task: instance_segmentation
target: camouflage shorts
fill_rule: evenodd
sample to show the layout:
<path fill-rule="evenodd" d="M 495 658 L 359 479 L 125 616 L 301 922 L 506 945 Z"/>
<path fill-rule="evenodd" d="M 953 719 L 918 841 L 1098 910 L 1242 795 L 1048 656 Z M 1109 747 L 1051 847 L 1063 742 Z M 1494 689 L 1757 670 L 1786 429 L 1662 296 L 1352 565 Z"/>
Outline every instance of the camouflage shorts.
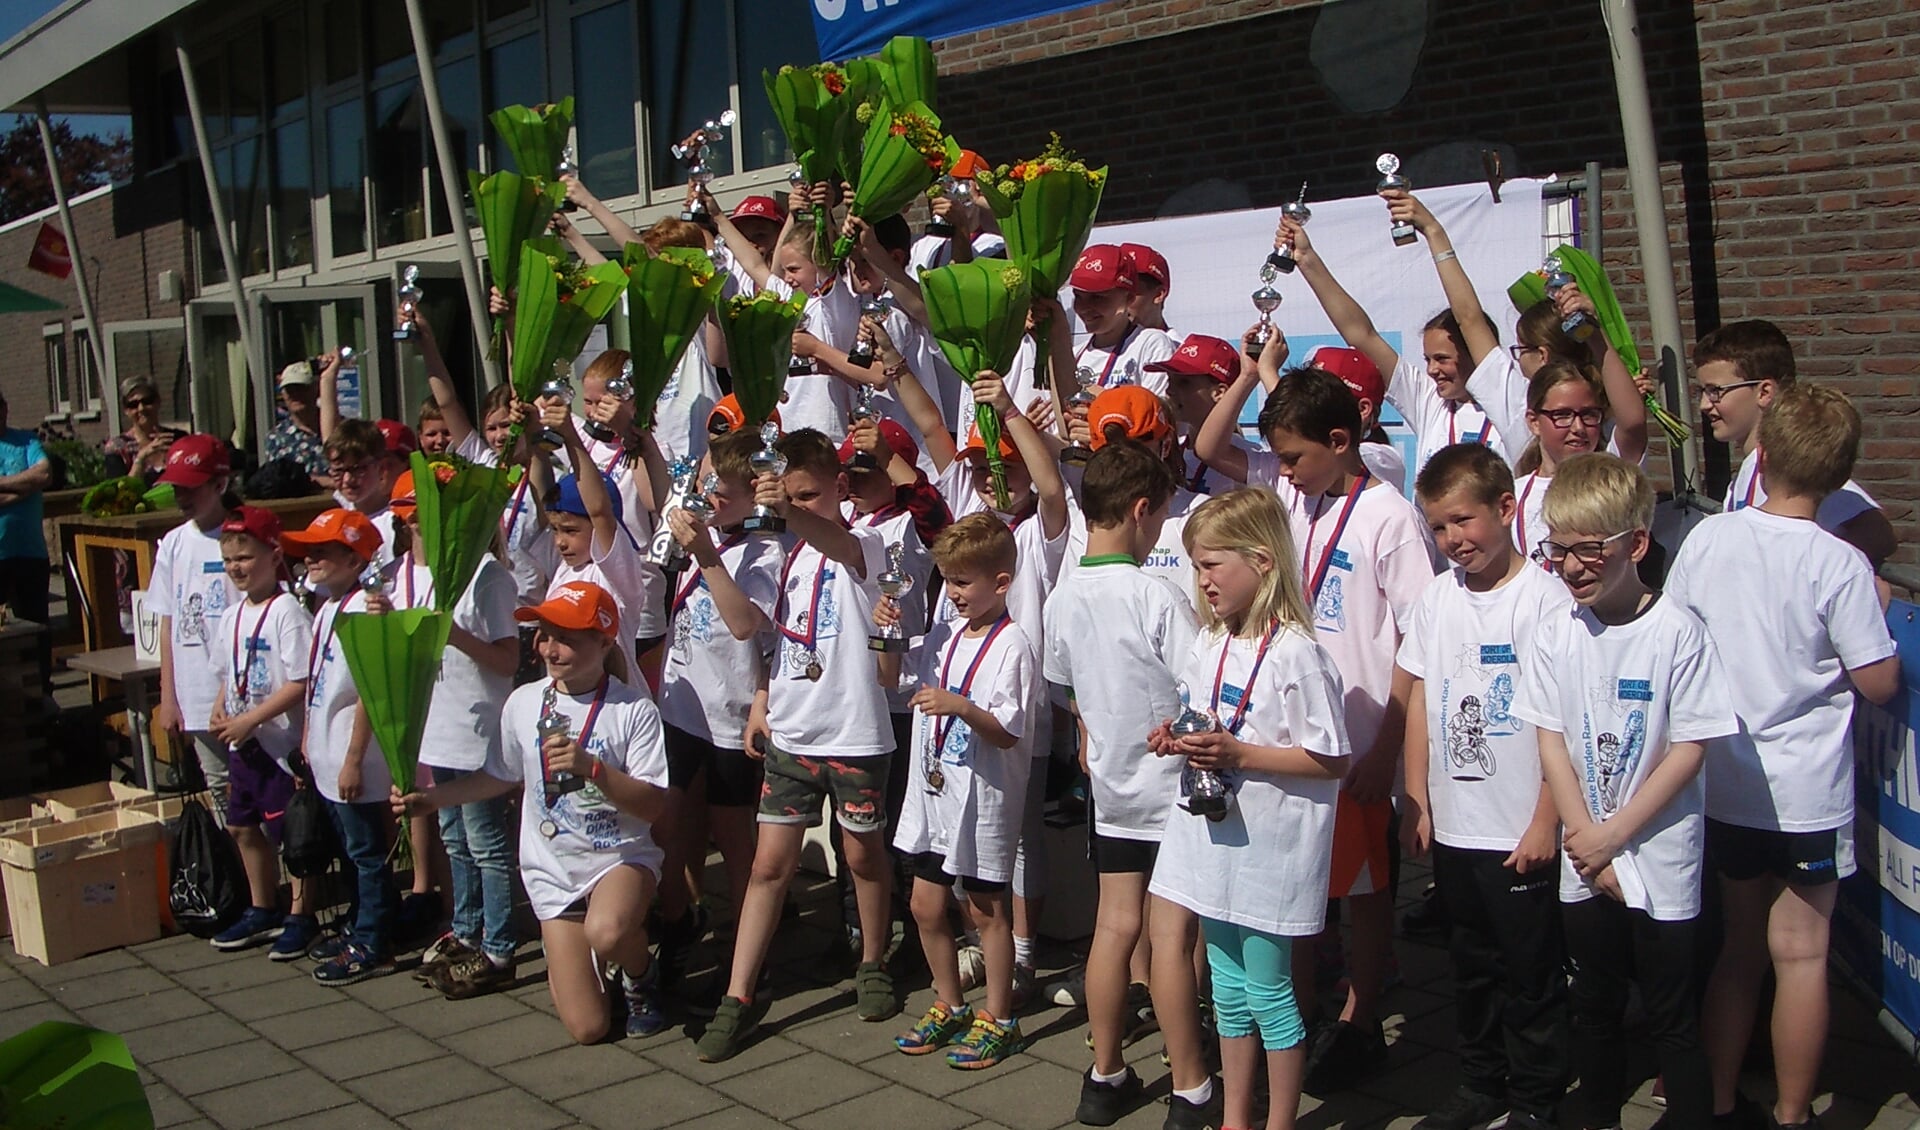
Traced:
<path fill-rule="evenodd" d="M 794 755 L 772 747 L 765 758 L 758 818 L 760 822 L 814 826 L 821 822 L 821 799 L 828 799 L 839 825 L 852 833 L 885 830 L 885 796 L 890 757 L 822 758 Z"/>

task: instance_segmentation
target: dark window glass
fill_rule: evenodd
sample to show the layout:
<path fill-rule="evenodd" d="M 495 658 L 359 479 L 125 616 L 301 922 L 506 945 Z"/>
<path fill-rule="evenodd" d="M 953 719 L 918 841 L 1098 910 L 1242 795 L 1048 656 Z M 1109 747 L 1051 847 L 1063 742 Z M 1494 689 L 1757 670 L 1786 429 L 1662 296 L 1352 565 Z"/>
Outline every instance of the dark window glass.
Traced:
<path fill-rule="evenodd" d="M 488 52 L 488 92 L 484 104 L 488 112 L 509 105 L 534 105 L 544 101 L 546 87 L 540 35 L 533 34 L 506 41 L 492 47 Z M 497 170 L 514 170 L 512 158 L 489 126 L 487 132 L 493 147 L 492 169 Z"/>
<path fill-rule="evenodd" d="M 576 100 L 576 141 L 582 178 L 594 193 L 603 198 L 627 197 L 638 190 L 635 114 L 635 36 L 632 4 L 624 1 L 577 17 L 573 22 L 574 93 Z"/>
<path fill-rule="evenodd" d="M 266 212 L 268 182 L 265 175 L 265 148 L 257 137 L 236 141 L 231 147 L 231 179 L 228 199 L 229 219 L 234 229 L 234 243 L 241 270 L 246 275 L 260 274 L 269 270 Z"/>
<path fill-rule="evenodd" d="M 360 71 L 358 39 L 359 35 L 359 12 L 357 0 L 331 0 L 324 9 L 325 63 L 325 81 L 329 84 L 354 78 Z"/>
<path fill-rule="evenodd" d="M 227 42 L 227 51 L 232 120 L 231 129 L 235 135 L 248 134 L 260 128 L 263 103 L 263 76 L 261 49 L 257 29 Z"/>
<path fill-rule="evenodd" d="M 436 52 L 470 49 L 474 44 L 473 0 L 426 0 L 423 4 L 424 14 L 429 32 L 429 40 Z"/>
<path fill-rule="evenodd" d="M 424 181 L 423 183 L 425 112 L 417 81 L 407 81 L 379 91 L 374 94 L 371 151 L 377 245 L 386 246 L 425 238 Z"/>
<path fill-rule="evenodd" d="M 223 52 L 217 50 L 204 54 L 197 53 L 191 61 L 207 135 L 211 141 L 218 141 L 229 134 L 227 87 L 227 71 Z"/>
<path fill-rule="evenodd" d="M 270 26 L 271 49 L 272 53 L 270 79 L 275 115 L 281 115 L 298 111 L 302 106 L 306 92 L 307 41 L 304 14 L 296 12 L 274 20 Z"/>
<path fill-rule="evenodd" d="M 486 0 L 485 6 L 487 19 L 491 21 L 531 9 L 533 0 Z"/>
<path fill-rule="evenodd" d="M 481 134 L 478 71 L 477 57 L 470 56 L 456 61 L 440 64 L 437 73 L 443 107 L 454 153 L 457 182 L 464 196 L 466 192 L 465 170 L 478 167 L 477 146 Z M 426 161 L 431 179 L 429 201 L 433 217 L 432 230 L 436 235 L 452 231 L 445 204 L 444 190 L 440 185 L 438 158 Z"/>
<path fill-rule="evenodd" d="M 274 130 L 274 192 L 273 205 L 276 240 L 275 260 L 278 267 L 313 264 L 311 194 L 312 182 L 308 127 L 305 119 L 295 119 Z"/>
<path fill-rule="evenodd" d="M 762 71 L 777 71 L 781 65 L 807 65 L 818 61 L 817 44 L 808 0 L 752 0 L 752 18 L 738 19 L 741 101 L 740 149 L 745 169 L 755 169 L 784 164 L 791 159 L 784 135 L 767 102 L 764 92 Z"/>
<path fill-rule="evenodd" d="M 363 181 L 365 174 L 365 133 L 361 101 L 354 99 L 330 108 L 327 113 L 327 140 L 329 199 L 332 251 L 336 256 L 366 251 L 366 211 Z"/>
<path fill-rule="evenodd" d="M 391 0 L 374 0 L 371 6 L 371 31 L 370 42 L 373 81 L 380 82 L 417 70 L 405 4 Z"/>
<path fill-rule="evenodd" d="M 732 65 L 728 37 L 726 5 L 692 0 L 662 0 L 652 5 L 648 54 L 651 64 L 648 98 L 651 138 L 651 183 L 658 189 L 685 182 L 685 165 L 671 155 L 671 146 L 707 120 L 715 117 L 729 107 Z M 716 148 L 713 170 L 720 175 L 732 171 L 731 143 Z"/>

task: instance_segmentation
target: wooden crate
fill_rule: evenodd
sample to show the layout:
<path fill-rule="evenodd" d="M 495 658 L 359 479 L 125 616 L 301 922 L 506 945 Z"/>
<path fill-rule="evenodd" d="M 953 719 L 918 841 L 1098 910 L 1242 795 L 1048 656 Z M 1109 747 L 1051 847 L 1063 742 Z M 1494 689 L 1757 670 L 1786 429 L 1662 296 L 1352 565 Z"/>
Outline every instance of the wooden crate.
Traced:
<path fill-rule="evenodd" d="M 61 822 L 71 822 L 156 799 L 155 793 L 148 789 L 113 781 L 104 781 L 61 790 L 37 794 L 33 798 L 35 809 Z"/>
<path fill-rule="evenodd" d="M 57 822 L 0 836 L 0 862 L 16 952 L 50 966 L 93 953 L 158 939 L 161 927 L 157 897 L 163 827 L 152 815 L 121 809 L 67 823 Z"/>

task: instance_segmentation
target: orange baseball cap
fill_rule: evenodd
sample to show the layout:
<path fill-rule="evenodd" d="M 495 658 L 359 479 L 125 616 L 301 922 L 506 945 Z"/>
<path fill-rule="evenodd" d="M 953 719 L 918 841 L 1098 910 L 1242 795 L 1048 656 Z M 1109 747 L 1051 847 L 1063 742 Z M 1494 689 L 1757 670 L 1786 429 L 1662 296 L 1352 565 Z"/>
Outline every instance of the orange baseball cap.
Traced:
<path fill-rule="evenodd" d="M 417 499 L 412 470 L 408 469 L 397 478 L 388 504 L 402 519 L 409 518 L 417 509 Z"/>
<path fill-rule="evenodd" d="M 746 415 L 735 395 L 730 393 L 720 399 L 711 411 L 707 423 L 709 436 L 719 436 L 746 426 L 747 422 Z M 770 417 L 776 427 L 781 427 L 781 418 L 777 407 Z"/>
<path fill-rule="evenodd" d="M 988 170 L 992 167 L 975 151 L 963 149 L 949 174 L 958 179 L 973 179 L 981 170 Z"/>
<path fill-rule="evenodd" d="M 1123 429 L 1125 438 L 1151 444 L 1164 440 L 1173 430 L 1159 397 L 1145 388 L 1137 385 L 1120 385 L 1100 393 L 1089 407 L 1088 423 L 1091 429 L 1090 447 L 1097 451 L 1107 443 L 1107 428 L 1117 425 Z"/>
<path fill-rule="evenodd" d="M 614 598 L 603 588 L 591 582 L 575 581 L 560 586 L 540 605 L 515 609 L 514 616 L 517 622 L 542 623 L 564 630 L 596 630 L 610 637 L 618 638 L 619 624 L 619 610 Z"/>
<path fill-rule="evenodd" d="M 961 457 L 969 456 L 975 452 L 985 453 L 986 445 L 978 430 L 977 424 L 970 424 L 967 442 L 960 452 Z M 1022 461 L 1020 453 L 1010 442 L 1003 429 L 998 445 L 1001 457 L 1006 460 Z"/>
<path fill-rule="evenodd" d="M 343 546 L 365 560 L 371 560 L 383 541 L 380 531 L 366 515 L 356 511 L 336 508 L 321 512 L 304 531 L 290 531 L 282 535 L 281 544 L 288 555 L 297 559 L 303 558 L 320 546 L 334 544 Z"/>

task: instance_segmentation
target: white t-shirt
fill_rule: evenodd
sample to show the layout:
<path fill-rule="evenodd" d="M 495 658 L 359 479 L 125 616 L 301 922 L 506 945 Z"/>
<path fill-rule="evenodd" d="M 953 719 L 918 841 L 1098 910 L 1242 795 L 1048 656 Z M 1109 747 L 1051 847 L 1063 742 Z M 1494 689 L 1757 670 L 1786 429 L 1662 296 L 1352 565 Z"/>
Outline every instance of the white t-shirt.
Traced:
<path fill-rule="evenodd" d="M 621 495 L 622 521 L 632 541 L 635 586 L 630 604 L 622 605 L 622 631 L 636 640 L 652 639 L 665 634 L 666 626 L 664 611 L 666 582 L 662 571 L 645 559 L 645 550 L 654 536 L 654 518 L 650 507 L 653 499 L 642 497 L 635 464 L 623 457 L 623 448 L 588 438 L 587 445 L 593 463 L 612 478 Z"/>
<path fill-rule="evenodd" d="M 1199 630 L 1190 603 L 1164 580 L 1146 574 L 1132 561 L 1096 557 L 1082 560 L 1076 570 L 1061 581 L 1047 603 L 1044 672 L 1050 682 L 1071 688 L 1087 737 L 1087 760 L 1094 804 L 1095 830 L 1105 836 L 1138 840 L 1158 840 L 1177 792 L 1180 773 L 1179 759 L 1158 757 L 1147 751 L 1146 734 L 1179 712 L 1176 673 Z"/>
<path fill-rule="evenodd" d="M 1860 552 L 1809 522 L 1750 508 L 1708 518 L 1696 527 L 1677 555 L 1667 580 L 1667 597 L 1702 619 L 1725 671 L 1739 673 L 1727 683 L 1739 730 L 1707 746 L 1707 814 L 1714 819 L 1748 827 L 1795 832 L 1820 831 L 1852 824 L 1854 812 L 1854 756 L 1851 739 L 1854 700 L 1847 672 L 1891 657 L 1896 650 L 1880 608 L 1873 571 Z"/>
<path fill-rule="evenodd" d="M 785 431 L 790 432 L 805 428 L 815 428 L 837 442 L 845 436 L 854 399 L 852 383 L 816 362 L 810 373 L 790 375 L 785 382 L 786 400 L 779 409 Z M 846 352 L 856 343 L 860 313 L 858 301 L 846 285 L 837 282 L 822 294 L 808 297 L 800 328 L 827 344 Z M 788 300 L 795 289 L 782 280 L 770 278 L 763 289 Z"/>
<path fill-rule="evenodd" d="M 652 839 L 650 823 L 614 807 L 593 782 L 563 796 L 549 809 L 543 786 L 545 766 L 539 740 L 539 722 L 550 681 L 544 680 L 517 688 L 507 700 L 501 717 L 502 757 L 498 767 L 502 779 L 525 782 L 519 838 L 520 869 L 531 907 L 541 921 L 559 917 L 618 865 L 637 864 L 658 875 L 664 854 Z M 604 701 L 582 746 L 590 756 L 640 781 L 665 789 L 668 771 L 659 715 L 645 691 L 609 677 Z M 597 696 L 590 692 L 582 695 L 557 694 L 554 708 L 570 720 L 569 733 L 579 739 Z M 551 825 L 555 834 L 545 835 L 542 825 Z"/>
<path fill-rule="evenodd" d="M 985 742 L 960 718 L 931 718 L 916 709 L 913 718 L 911 770 L 894 845 L 905 853 L 937 852 L 945 856 L 946 873 L 1002 883 L 1011 877 L 1032 763 L 1021 741 L 1005 750 Z M 936 624 L 921 645 L 916 681 L 960 694 L 993 716 L 1014 738 L 1024 737 L 1032 711 L 1041 700 L 1038 656 L 1020 628 L 1010 621 L 997 632 L 967 639 L 964 620 Z M 942 782 L 937 792 L 930 783 L 936 767 Z"/>
<path fill-rule="evenodd" d="M 1467 389 L 1475 404 L 1480 407 L 1491 424 L 1498 442 L 1494 445 L 1510 465 L 1516 463 L 1534 440 L 1526 421 L 1528 380 L 1505 347 L 1496 347 L 1487 354 L 1468 376 Z"/>
<path fill-rule="evenodd" d="M 1880 509 L 1878 503 L 1856 481 L 1850 480 L 1840 489 L 1829 495 L 1821 502 L 1816 514 L 1816 523 L 1823 529 L 1837 536 L 1844 525 L 1870 510 Z M 1747 454 L 1729 486 L 1723 509 L 1730 512 L 1760 506 L 1767 498 L 1763 476 L 1758 473 L 1758 450 Z"/>
<path fill-rule="evenodd" d="M 1137 384 L 1160 396 L 1166 395 L 1170 378 L 1165 372 L 1146 370 L 1148 365 L 1167 360 L 1177 349 L 1178 343 L 1165 332 L 1136 325 L 1131 326 L 1117 347 L 1110 349 L 1095 345 L 1090 338 L 1076 349 L 1075 368 L 1091 370 L 1095 392 L 1125 384 Z M 1075 375 L 1055 374 L 1058 379 L 1067 380 Z"/>
<path fill-rule="evenodd" d="M 210 657 L 214 665 L 213 677 L 223 690 L 224 708 L 231 718 L 257 707 L 288 682 L 305 680 L 307 673 L 304 663 L 311 644 L 312 618 L 293 596 L 277 592 L 264 603 L 256 606 L 243 599 L 227 608 L 220 617 Z M 298 704 L 289 710 L 262 723 L 253 730 L 253 739 L 285 770 L 289 754 L 299 746 Z M 238 670 L 246 671 L 244 692 L 240 692 L 234 673 Z"/>
<path fill-rule="evenodd" d="M 654 409 L 653 434 L 667 464 L 683 458 L 698 462 L 705 453 L 708 442 L 707 421 L 713 408 L 723 396 L 714 367 L 709 359 L 703 327 L 697 331 L 659 396 Z"/>
<path fill-rule="evenodd" d="M 313 637 L 309 647 L 305 735 L 302 747 L 322 797 L 339 804 L 338 778 L 346 758 L 351 739 L 355 709 L 361 700 L 337 634 L 339 615 L 366 611 L 365 593 L 357 589 L 344 598 L 329 599 L 319 610 L 313 624 Z M 393 782 L 377 737 L 370 736 L 361 763 L 361 793 L 354 803 L 383 805 Z"/>
<path fill-rule="evenodd" d="M 783 547 L 779 597 L 773 618 L 780 635 L 769 677 L 768 721 L 774 747 L 793 756 L 849 758 L 888 756 L 895 745 L 885 695 L 879 684 L 877 665 L 868 641 L 874 598 L 873 579 L 886 568 L 885 545 L 878 532 L 868 526 L 851 530 L 863 550 L 865 579 L 806 543 L 789 537 Z M 822 672 L 818 680 L 807 679 L 806 671 L 816 659 Z"/>
<path fill-rule="evenodd" d="M 1183 488 L 1177 488 L 1169 503 L 1168 515 L 1153 549 L 1141 564 L 1142 571 L 1164 580 L 1181 593 L 1197 613 L 1198 601 L 1194 575 L 1183 540 L 1184 525 L 1191 512 L 1207 500 L 1206 496 L 1194 494 Z M 1063 573 L 1071 573 L 1085 553 L 1088 536 L 1086 521 L 1079 507 L 1070 506 L 1068 535 Z"/>
<path fill-rule="evenodd" d="M 524 473 L 509 494 L 501 519 L 501 529 L 507 553 L 506 565 L 513 579 L 518 603 L 529 607 L 540 603 L 547 594 L 549 579 L 558 561 L 551 534 L 539 520 L 537 499 L 533 496 L 530 475 Z M 480 466 L 495 467 L 499 464 L 498 453 L 486 445 L 480 432 L 474 429 L 455 449 L 456 454 Z"/>
<path fill-rule="evenodd" d="M 149 585 L 149 610 L 170 619 L 171 670 L 183 728 L 189 732 L 207 731 L 213 705 L 223 691 L 215 673 L 216 660 L 208 651 L 218 643 L 214 636 L 224 611 L 243 598 L 226 575 L 220 544 L 221 530 L 217 524 L 210 533 L 187 520 L 164 535 L 156 548 Z"/>
<path fill-rule="evenodd" d="M 726 750 L 742 749 L 744 729 L 756 687 L 760 658 L 770 642 L 762 634 L 747 640 L 736 639 L 722 617 L 700 569 L 692 565 L 677 580 L 670 620 L 669 642 L 661 679 L 660 710 L 664 722 Z M 783 559 L 779 540 L 734 533 L 722 539 L 718 531 L 708 530 L 720 550 L 721 566 L 759 610 L 771 619 L 778 595 L 779 575 Z"/>
<path fill-rule="evenodd" d="M 1481 406 L 1473 402 L 1450 402 L 1442 400 L 1419 358 L 1403 357 L 1394 371 L 1385 399 L 1399 412 L 1416 436 L 1415 474 L 1441 448 L 1460 442 L 1480 442 L 1500 451 L 1506 450 L 1501 435 Z"/>
<path fill-rule="evenodd" d="M 1406 493 L 1407 473 L 1405 460 L 1398 448 L 1388 443 L 1364 441 L 1356 445 L 1362 462 L 1370 474 L 1392 486 L 1393 490 L 1404 497 Z M 1277 458 L 1271 451 L 1249 449 L 1246 454 L 1248 472 L 1247 485 L 1264 486 L 1284 495 L 1291 487 L 1281 488 L 1284 481 Z"/>
<path fill-rule="evenodd" d="M 1672 742 L 1705 742 L 1737 731 L 1725 678 L 1702 623 L 1676 602 L 1661 596 L 1630 624 L 1604 625 L 1580 607 L 1546 619 L 1538 630 L 1535 647 L 1523 662 L 1513 713 L 1524 721 L 1562 735 L 1590 817 L 1601 822 L 1615 815 L 1666 757 Z M 1623 847 L 1612 865 L 1626 904 L 1664 922 L 1692 919 L 1700 913 L 1704 817 L 1705 774 L 1698 774 Z M 1578 876 L 1570 856 L 1562 855 L 1560 898 L 1564 904 L 1594 898 L 1596 891 Z"/>
<path fill-rule="evenodd" d="M 1071 506 L 1068 523 L 1055 538 L 1047 538 L 1036 507 L 1021 518 L 995 513 L 1011 525 L 1018 552 L 1017 567 L 1007 598 L 1008 610 L 1040 654 L 1045 645 L 1044 611 L 1048 598 L 1062 574 L 1071 534 Z M 955 521 L 989 508 L 972 488 L 971 460 L 954 460 L 936 484 Z M 954 618 L 954 613 L 943 592 L 933 614 L 936 621 Z"/>
<path fill-rule="evenodd" d="M 499 760 L 499 708 L 513 688 L 513 677 L 482 668 L 475 659 L 449 643 L 445 650 L 422 735 L 419 763 L 436 768 L 476 771 Z M 453 624 L 485 642 L 517 638 L 518 626 L 513 616 L 517 603 L 513 579 L 503 565 L 489 555 L 483 559 L 470 584 L 452 610 Z"/>
<path fill-rule="evenodd" d="M 935 235 L 922 235 L 915 240 L 910 249 L 908 267 L 911 274 L 916 278 L 924 271 L 948 265 L 952 262 L 950 238 Z M 974 233 L 972 247 L 975 259 L 1004 257 L 1006 253 L 1006 241 L 998 234 L 987 230 Z"/>
<path fill-rule="evenodd" d="M 1427 775 L 1434 839 L 1453 848 L 1509 852 L 1518 846 L 1538 806 L 1542 784 L 1536 729 L 1511 713 L 1521 666 L 1537 645 L 1536 628 L 1547 619 L 1566 616 L 1573 602 L 1564 585 L 1554 576 L 1526 564 L 1512 580 L 1486 593 L 1467 589 L 1464 571 L 1454 568 L 1434 579 L 1419 600 L 1399 652 L 1397 666 L 1424 682 L 1428 743 Z"/>
<path fill-rule="evenodd" d="M 656 612 L 650 618 L 644 610 L 645 603 L 653 594 L 646 577 L 648 572 L 659 578 L 661 571 L 644 563 L 639 551 L 624 533 L 616 531 L 609 548 L 601 552 L 596 535 L 591 546 L 592 558 L 578 567 L 570 566 L 556 557 L 556 564 L 546 595 L 550 597 L 568 582 L 581 581 L 595 583 L 612 595 L 619 610 L 622 637 L 629 639 L 648 638 L 661 632 L 644 633 L 634 629 L 634 625 L 650 626 L 649 620 L 658 621 L 661 615 Z"/>
<path fill-rule="evenodd" d="M 910 640 L 927 632 L 928 589 L 934 570 L 930 549 L 920 539 L 912 512 L 889 507 L 864 515 L 855 514 L 851 502 L 843 504 L 843 514 L 850 524 L 873 529 L 881 539 L 889 557 L 893 545 L 900 545 L 904 571 L 912 580 L 912 589 L 900 599 L 901 631 Z M 890 713 L 905 714 L 911 711 L 909 700 L 919 684 L 912 664 L 902 662 L 900 684 L 886 692 Z"/>
<path fill-rule="evenodd" d="M 1206 917 L 1280 936 L 1316 935 L 1323 927 L 1339 781 L 1239 770 L 1225 774 L 1235 800 L 1222 821 L 1214 822 L 1174 806 L 1169 812 L 1149 891 Z M 1329 654 L 1299 629 L 1280 629 L 1261 658 L 1259 639 L 1230 638 L 1218 627 L 1197 637 L 1181 667 L 1195 708 L 1208 709 L 1248 745 L 1273 748 L 1298 747 L 1325 757 L 1351 757 L 1341 717 L 1342 682 Z M 1185 758 L 1170 756 L 1158 759 L 1181 768 Z"/>

